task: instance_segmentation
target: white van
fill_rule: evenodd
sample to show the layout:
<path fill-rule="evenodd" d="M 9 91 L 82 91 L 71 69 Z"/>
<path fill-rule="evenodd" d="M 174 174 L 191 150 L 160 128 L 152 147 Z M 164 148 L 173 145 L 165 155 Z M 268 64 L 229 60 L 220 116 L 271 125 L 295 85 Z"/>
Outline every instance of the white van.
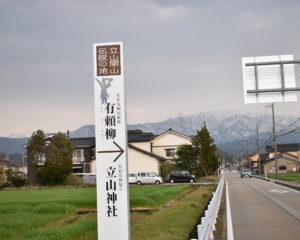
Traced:
<path fill-rule="evenodd" d="M 161 184 L 163 181 L 161 176 L 159 176 L 154 172 L 139 172 L 137 175 L 136 182 L 138 185 L 145 184 Z"/>
<path fill-rule="evenodd" d="M 137 183 L 137 174 L 133 173 L 129 173 L 128 176 L 129 179 L 128 180 L 129 184 L 133 184 Z"/>

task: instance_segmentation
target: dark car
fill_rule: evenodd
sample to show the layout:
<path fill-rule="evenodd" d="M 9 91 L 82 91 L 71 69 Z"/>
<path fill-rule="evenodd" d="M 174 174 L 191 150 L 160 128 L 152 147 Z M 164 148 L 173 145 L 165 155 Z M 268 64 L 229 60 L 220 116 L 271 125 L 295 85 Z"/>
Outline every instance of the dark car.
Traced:
<path fill-rule="evenodd" d="M 187 182 L 194 183 L 195 181 L 195 176 L 190 174 L 187 170 L 171 170 L 169 174 L 169 181 L 170 183 L 181 182 Z"/>

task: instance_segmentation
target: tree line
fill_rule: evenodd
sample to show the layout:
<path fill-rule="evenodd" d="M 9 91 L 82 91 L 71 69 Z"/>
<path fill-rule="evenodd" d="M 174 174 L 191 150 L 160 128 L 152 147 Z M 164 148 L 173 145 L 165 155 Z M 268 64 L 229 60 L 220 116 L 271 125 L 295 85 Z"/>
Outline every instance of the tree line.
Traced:
<path fill-rule="evenodd" d="M 51 185 L 64 184 L 67 178 L 72 172 L 72 156 L 74 147 L 70 140 L 63 133 L 59 132 L 51 137 L 50 141 L 46 138 L 44 133 L 41 129 L 32 134 L 27 146 L 28 162 L 28 184 L 34 184 Z"/>

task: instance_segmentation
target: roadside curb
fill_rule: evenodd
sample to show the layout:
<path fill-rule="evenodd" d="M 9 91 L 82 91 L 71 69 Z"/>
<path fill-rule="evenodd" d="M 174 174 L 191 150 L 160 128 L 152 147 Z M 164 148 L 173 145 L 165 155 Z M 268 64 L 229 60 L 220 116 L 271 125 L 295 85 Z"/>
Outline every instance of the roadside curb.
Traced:
<path fill-rule="evenodd" d="M 253 175 L 253 177 L 258 179 L 266 181 L 275 183 L 276 184 L 284 186 L 295 190 L 300 191 L 300 185 L 299 187 L 291 184 L 285 183 L 278 181 L 275 180 L 271 181 L 270 179 L 266 179 L 262 177 L 256 176 Z"/>
<path fill-rule="evenodd" d="M 262 180 L 270 182 L 270 180 L 265 178 L 253 175 L 252 176 L 252 177 Z"/>
<path fill-rule="evenodd" d="M 282 182 L 274 181 L 275 184 L 281 185 L 295 190 L 300 191 L 300 187 L 293 185 L 287 184 Z"/>

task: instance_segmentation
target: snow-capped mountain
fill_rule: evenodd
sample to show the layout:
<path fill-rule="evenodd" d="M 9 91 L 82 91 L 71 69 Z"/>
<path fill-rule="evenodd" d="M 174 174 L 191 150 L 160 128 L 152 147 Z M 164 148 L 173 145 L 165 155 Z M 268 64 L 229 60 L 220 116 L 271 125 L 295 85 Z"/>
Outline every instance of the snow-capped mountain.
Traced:
<path fill-rule="evenodd" d="M 171 118 L 161 122 L 129 125 L 128 129 L 141 129 L 144 131 L 151 131 L 156 134 L 162 133 L 163 132 L 170 128 L 190 136 L 195 135 L 198 129 L 200 131 L 205 121 L 208 126 L 208 128 L 216 143 L 225 143 L 248 138 L 256 135 L 256 128 L 259 127 L 259 134 L 263 135 L 272 131 L 272 116 L 269 114 L 260 115 L 256 113 L 247 113 L 225 112 L 205 112 L 182 117 Z M 282 131 L 287 128 L 290 124 L 296 121 L 298 117 L 290 115 L 278 115 L 276 118 L 276 127 L 277 131 Z M 298 124 L 300 124 L 299 120 Z"/>
<path fill-rule="evenodd" d="M 207 126 L 217 145 L 224 150 L 235 154 L 236 152 L 245 151 L 245 144 L 246 140 L 249 140 L 249 151 L 251 152 L 256 146 L 256 129 L 258 126 L 260 145 L 272 143 L 270 138 L 272 130 L 272 118 L 271 114 L 246 113 L 236 112 L 221 112 L 204 112 L 186 116 L 170 118 L 166 120 L 159 122 L 139 124 L 128 124 L 128 130 L 140 129 L 146 132 L 152 132 L 155 134 L 160 134 L 166 131 L 170 128 L 174 130 L 189 136 L 195 135 L 197 131 L 201 129 L 205 121 Z M 276 121 L 276 132 L 279 134 L 290 131 L 300 126 L 300 118 L 292 115 L 277 115 L 275 119 Z M 71 137 L 83 137 L 94 136 L 94 125 L 86 125 L 71 133 Z M 296 142 L 300 141 L 300 134 L 296 134 L 288 138 L 279 137 L 278 141 L 283 143 L 288 142 Z"/>
<path fill-rule="evenodd" d="M 146 132 L 152 132 L 155 134 L 160 134 L 166 131 L 170 128 L 174 130 L 189 136 L 195 135 L 197 131 L 201 129 L 204 123 L 206 123 L 211 134 L 219 148 L 221 148 L 227 152 L 234 154 L 238 152 L 245 151 L 245 141 L 249 139 L 249 151 L 254 150 L 256 143 L 256 129 L 258 126 L 260 139 L 260 146 L 264 143 L 270 144 L 270 137 L 272 130 L 272 118 L 271 114 L 246 113 L 236 112 L 204 112 L 186 116 L 170 118 L 166 120 L 159 122 L 139 124 L 128 124 L 128 130 L 140 129 Z M 289 115 L 277 115 L 275 119 L 276 121 L 276 131 L 278 135 L 278 142 L 287 143 L 291 143 L 300 142 L 300 133 L 296 134 L 300 129 L 300 117 Z M 95 133 L 95 129 L 94 125 L 86 125 L 70 133 L 70 138 L 94 137 Z M 0 144 L 0 152 L 7 150 L 7 145 Z M 12 141 L 12 138 L 1 139 L 3 142 Z M 283 135 L 287 132 L 292 134 Z M 14 152 L 13 149 L 9 152 Z"/>

